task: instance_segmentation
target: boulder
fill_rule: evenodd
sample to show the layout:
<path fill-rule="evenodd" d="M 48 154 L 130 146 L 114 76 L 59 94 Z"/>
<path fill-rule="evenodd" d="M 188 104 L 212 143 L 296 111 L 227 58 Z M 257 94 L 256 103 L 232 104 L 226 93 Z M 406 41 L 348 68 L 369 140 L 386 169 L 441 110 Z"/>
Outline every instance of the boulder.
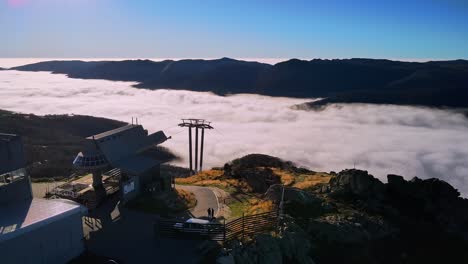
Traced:
<path fill-rule="evenodd" d="M 242 245 L 238 244 L 233 247 L 231 254 L 235 261 L 235 263 L 245 263 L 268 264 L 282 264 L 283 261 L 287 263 L 310 264 L 314 264 L 314 262 L 309 255 L 311 249 L 311 245 L 303 230 L 298 230 L 286 229 L 280 237 L 274 237 L 268 234 L 261 234 L 256 236 L 254 241 L 246 245 Z"/>
<path fill-rule="evenodd" d="M 280 177 L 273 173 L 272 169 L 266 168 L 247 168 L 240 171 L 236 172 L 236 178 L 242 178 L 246 181 L 249 186 L 251 186 L 253 191 L 259 193 L 265 193 L 271 185 L 277 184 L 281 182 Z"/>
<path fill-rule="evenodd" d="M 278 242 L 278 239 L 266 234 L 261 234 L 256 237 L 256 247 L 258 254 L 258 263 L 265 264 L 282 264 L 282 252 Z"/>
<path fill-rule="evenodd" d="M 301 189 L 293 187 L 284 186 L 284 198 L 283 198 L 285 202 L 290 201 L 302 203 L 321 202 L 321 200 L 312 194 Z M 265 198 L 274 201 L 275 203 L 279 203 L 283 194 L 283 184 L 275 184 L 271 185 L 265 193 Z"/>
<path fill-rule="evenodd" d="M 307 237 L 302 230 L 298 231 L 286 229 L 283 234 L 280 240 L 280 246 L 283 258 L 287 260 L 287 263 L 314 264 L 314 262 L 309 255 L 311 248 L 311 244 Z"/>
<path fill-rule="evenodd" d="M 354 169 L 347 169 L 342 171 L 335 176 L 331 178 L 329 184 L 331 192 L 338 194 L 350 194 L 363 197 L 367 197 L 371 196 L 380 198 L 384 196 L 385 189 L 385 185 L 379 180 L 375 178 L 366 171 Z"/>
<path fill-rule="evenodd" d="M 387 175 L 387 180 L 389 185 L 396 186 L 400 186 L 406 183 L 406 182 L 403 177 L 403 176 L 396 175 L 392 174 L 388 174 L 390 175 Z"/>
<path fill-rule="evenodd" d="M 276 157 L 271 156 L 262 154 L 250 154 L 240 158 L 236 159 L 231 162 L 226 164 L 226 165 L 231 167 L 233 173 L 240 171 L 247 168 L 266 167 L 275 168 L 288 169 L 294 167 L 293 163 L 288 161 L 284 161 Z"/>

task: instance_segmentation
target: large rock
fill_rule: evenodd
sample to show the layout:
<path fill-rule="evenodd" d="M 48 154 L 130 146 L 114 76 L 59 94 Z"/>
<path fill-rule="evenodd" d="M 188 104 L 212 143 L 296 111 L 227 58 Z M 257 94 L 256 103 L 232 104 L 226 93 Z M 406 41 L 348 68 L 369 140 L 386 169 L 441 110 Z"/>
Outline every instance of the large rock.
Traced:
<path fill-rule="evenodd" d="M 261 193 L 265 193 L 270 186 L 281 182 L 280 177 L 273 173 L 272 169 L 266 168 L 247 168 L 240 170 L 236 171 L 236 178 L 243 178 L 252 189 L 254 192 Z"/>
<path fill-rule="evenodd" d="M 447 182 L 433 178 L 423 180 L 415 177 L 409 181 L 405 181 L 401 176 L 392 175 L 388 175 L 387 194 L 387 199 L 395 209 L 399 211 L 401 215 L 409 216 L 417 220 L 424 216 L 426 222 L 432 223 L 449 232 L 454 234 L 461 235 L 468 241 L 468 201 L 460 197 L 460 193 Z"/>
<path fill-rule="evenodd" d="M 256 236 L 254 241 L 246 245 L 237 244 L 233 246 L 231 253 L 236 263 L 273 264 L 291 263 L 306 264 L 314 264 L 314 262 L 309 255 L 311 249 L 311 245 L 303 231 L 289 230 L 285 230 L 281 237 L 274 237 L 268 234 L 261 234 Z"/>
<path fill-rule="evenodd" d="M 359 170 L 355 169 L 347 169 L 342 171 L 336 176 L 331 178 L 329 184 L 331 192 L 337 194 L 350 194 L 365 197 L 373 196 L 374 197 L 380 198 L 384 196 L 385 188 L 384 184 L 382 182 L 375 178 L 366 171 Z"/>
<path fill-rule="evenodd" d="M 265 167 L 275 168 L 288 169 L 294 167 L 293 163 L 288 161 L 284 161 L 276 157 L 271 156 L 262 154 L 250 154 L 243 157 L 236 159 L 226 165 L 230 165 L 234 174 L 237 170 L 241 170 L 246 168 Z"/>
<path fill-rule="evenodd" d="M 310 193 L 298 188 L 286 186 L 284 186 L 284 198 L 283 196 L 284 201 L 292 201 L 302 203 L 309 203 L 318 201 L 321 202 L 321 200 Z M 283 184 L 274 184 L 276 185 L 271 185 L 265 193 L 265 198 L 273 201 L 276 203 L 280 202 L 283 195 Z"/>
<path fill-rule="evenodd" d="M 281 251 L 282 251 L 283 258 L 287 260 L 287 263 L 314 264 L 314 262 L 309 255 L 311 248 L 311 244 L 306 235 L 305 235 L 303 230 L 294 230 L 294 228 L 287 228 L 283 233 L 281 238 L 279 242 L 280 242 Z"/>
<path fill-rule="evenodd" d="M 282 264 L 282 252 L 278 242 L 278 239 L 266 234 L 261 234 L 256 237 L 256 246 L 258 254 L 258 263 L 271 264 Z"/>
<path fill-rule="evenodd" d="M 314 217 L 326 213 L 334 211 L 334 206 L 326 202 L 322 199 L 313 194 L 297 188 L 285 186 L 284 189 L 284 196 L 283 200 L 286 213 L 294 217 L 300 217 L 305 218 Z M 281 201 L 281 198 L 283 194 L 283 185 L 278 184 L 276 185 L 272 185 L 265 194 L 265 198 L 271 200 L 278 205 Z"/>

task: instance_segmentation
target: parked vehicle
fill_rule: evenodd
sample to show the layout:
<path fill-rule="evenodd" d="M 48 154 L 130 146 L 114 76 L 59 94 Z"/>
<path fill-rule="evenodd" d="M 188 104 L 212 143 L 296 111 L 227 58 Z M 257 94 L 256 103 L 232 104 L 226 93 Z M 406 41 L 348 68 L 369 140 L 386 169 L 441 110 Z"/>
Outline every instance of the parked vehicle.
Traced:
<path fill-rule="evenodd" d="M 182 232 L 192 233 L 205 234 L 211 229 L 211 222 L 208 220 L 201 219 L 195 218 L 191 218 L 182 223 L 178 223 L 174 224 L 174 228 Z"/>

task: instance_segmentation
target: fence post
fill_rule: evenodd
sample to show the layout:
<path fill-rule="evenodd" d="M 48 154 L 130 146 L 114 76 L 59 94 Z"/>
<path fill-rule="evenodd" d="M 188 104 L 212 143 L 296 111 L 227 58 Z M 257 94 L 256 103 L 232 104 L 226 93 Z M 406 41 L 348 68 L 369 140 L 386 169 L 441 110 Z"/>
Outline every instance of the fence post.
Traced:
<path fill-rule="evenodd" d="M 223 219 L 224 223 L 223 238 L 223 245 L 226 241 L 226 221 L 227 220 Z"/>
<path fill-rule="evenodd" d="M 153 227 L 153 231 L 154 237 L 158 240 L 160 235 L 159 230 L 160 221 L 159 216 L 157 216 L 154 218 Z"/>
<path fill-rule="evenodd" d="M 244 211 L 242 214 L 242 244 L 244 241 L 244 226 L 245 220 Z"/>
<path fill-rule="evenodd" d="M 282 220 L 284 212 L 284 196 L 285 188 L 283 184 L 282 187 L 282 192 L 281 199 L 278 210 L 277 211 L 277 227 L 276 229 L 279 234 L 283 233 L 282 232 Z"/>

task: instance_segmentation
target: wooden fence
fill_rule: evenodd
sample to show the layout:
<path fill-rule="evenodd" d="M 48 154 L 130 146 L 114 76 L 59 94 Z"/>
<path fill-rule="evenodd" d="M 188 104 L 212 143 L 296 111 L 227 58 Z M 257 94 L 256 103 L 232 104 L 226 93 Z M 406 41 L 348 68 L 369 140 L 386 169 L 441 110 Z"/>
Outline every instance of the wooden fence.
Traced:
<path fill-rule="evenodd" d="M 252 236 L 258 234 L 267 232 L 276 229 L 278 222 L 278 211 L 274 211 L 247 216 L 243 216 L 225 224 L 226 234 L 225 241 L 233 240 L 235 239 L 240 240 L 244 240 L 245 237 Z"/>
<path fill-rule="evenodd" d="M 277 210 L 253 215 L 243 216 L 227 223 L 214 223 L 203 225 L 195 226 L 188 224 L 184 225 L 184 221 L 172 219 L 158 219 L 154 224 L 155 235 L 157 236 L 180 239 L 197 239 L 219 241 L 226 242 L 232 240 L 243 240 L 254 235 L 271 231 L 276 230 L 278 224 L 279 214 Z"/>

